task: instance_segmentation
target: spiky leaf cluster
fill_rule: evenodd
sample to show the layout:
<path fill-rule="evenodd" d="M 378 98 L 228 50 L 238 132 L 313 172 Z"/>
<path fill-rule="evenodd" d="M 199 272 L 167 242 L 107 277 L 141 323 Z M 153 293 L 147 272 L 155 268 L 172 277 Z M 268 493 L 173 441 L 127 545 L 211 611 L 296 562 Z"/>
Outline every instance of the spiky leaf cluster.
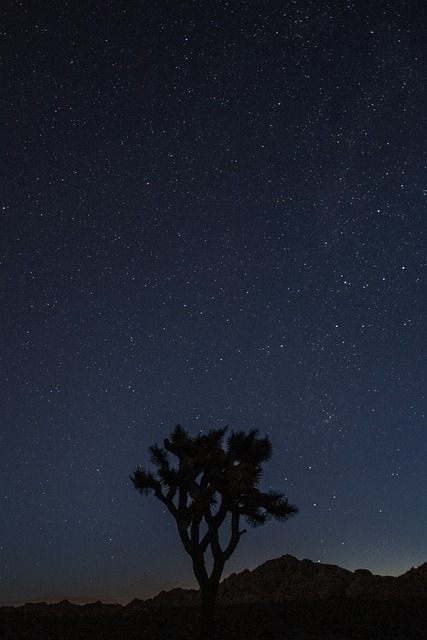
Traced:
<path fill-rule="evenodd" d="M 290 504 L 285 496 L 277 492 L 262 493 L 258 488 L 262 473 L 262 464 L 271 458 L 272 449 L 269 437 L 259 437 L 257 430 L 231 432 L 225 443 L 227 428 L 214 430 L 192 437 L 178 424 L 169 438 L 164 439 L 164 448 L 154 444 L 150 449 L 151 461 L 156 468 L 154 475 L 140 468 L 131 476 L 135 487 L 145 494 L 152 491 L 166 503 L 169 509 L 177 519 L 179 527 L 182 531 L 190 528 L 204 519 L 209 526 L 220 526 L 228 513 L 244 517 L 249 525 L 258 526 L 273 518 L 283 521 L 296 512 L 296 508 Z M 175 457 L 175 466 L 171 464 L 170 455 Z"/>

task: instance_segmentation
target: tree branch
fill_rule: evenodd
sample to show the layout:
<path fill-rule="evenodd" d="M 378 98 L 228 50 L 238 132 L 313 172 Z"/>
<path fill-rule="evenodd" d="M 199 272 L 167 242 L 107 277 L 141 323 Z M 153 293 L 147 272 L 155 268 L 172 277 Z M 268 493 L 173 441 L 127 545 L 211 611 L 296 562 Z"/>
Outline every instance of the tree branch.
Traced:
<path fill-rule="evenodd" d="M 213 587 L 217 588 L 224 568 L 225 560 L 222 553 L 221 557 L 219 557 L 214 559 L 214 565 L 210 576 L 209 577 L 209 582 Z"/>
<path fill-rule="evenodd" d="M 177 487 L 178 486 L 175 485 L 171 486 L 166 496 L 169 501 L 173 503 L 173 498 L 175 497 L 177 489 Z"/>
<path fill-rule="evenodd" d="M 204 588 L 208 585 L 209 581 L 209 577 L 206 570 L 205 565 L 203 553 L 195 553 L 192 556 L 194 573 L 200 587 Z"/>
<path fill-rule="evenodd" d="M 159 487 L 155 491 L 155 496 L 164 504 L 175 519 L 177 524 L 178 532 L 183 545 L 188 554 L 192 556 L 192 548 L 189 536 L 187 530 L 182 525 L 182 521 L 180 517 L 179 509 L 176 508 L 171 497 L 169 497 L 169 492 L 167 496 L 164 495 Z"/>
<path fill-rule="evenodd" d="M 193 516 L 190 533 L 191 543 L 192 547 L 194 551 L 199 547 L 200 527 L 201 519 L 203 518 L 199 517 Z"/>
<path fill-rule="evenodd" d="M 215 539 L 218 535 L 218 530 L 226 518 L 228 511 L 226 504 L 226 500 L 224 496 L 222 496 L 221 504 L 216 515 L 213 517 L 209 507 L 204 514 L 205 519 L 208 526 L 208 530 L 200 542 L 200 548 L 203 553 L 205 552 L 210 544 L 216 545 Z M 217 554 L 222 553 L 221 547 L 216 546 Z"/>
<path fill-rule="evenodd" d="M 221 504 L 218 510 L 218 511 L 214 517 L 215 524 L 218 528 L 221 526 L 224 521 L 226 517 L 228 512 L 227 503 L 226 499 L 224 495 L 222 495 Z"/>
<path fill-rule="evenodd" d="M 239 524 L 240 516 L 239 511 L 235 509 L 232 513 L 231 530 L 231 537 L 228 545 L 223 554 L 225 561 L 229 559 L 235 550 L 239 542 L 240 538 L 246 531 L 246 530 L 239 531 Z"/>
<path fill-rule="evenodd" d="M 176 518 L 178 513 L 176 508 L 173 502 L 172 497 L 169 497 L 169 494 L 166 496 L 163 494 L 160 488 L 156 488 L 155 492 L 155 496 L 162 502 L 164 503 L 172 515 Z"/>
<path fill-rule="evenodd" d="M 179 536 L 184 547 L 187 553 L 192 557 L 193 557 L 194 553 L 190 538 L 187 531 L 180 528 L 179 522 L 177 520 L 177 525 Z"/>
<path fill-rule="evenodd" d="M 210 542 L 211 547 L 213 556 L 215 561 L 222 559 L 223 555 L 223 551 L 220 545 L 219 540 L 218 531 L 218 527 L 216 527 L 212 530 L 212 534 Z"/>

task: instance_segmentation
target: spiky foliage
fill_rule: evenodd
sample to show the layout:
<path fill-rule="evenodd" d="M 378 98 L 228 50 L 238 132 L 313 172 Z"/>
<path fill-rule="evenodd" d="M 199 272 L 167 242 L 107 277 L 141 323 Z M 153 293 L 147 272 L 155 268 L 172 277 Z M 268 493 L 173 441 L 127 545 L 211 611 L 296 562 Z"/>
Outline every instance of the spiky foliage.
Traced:
<path fill-rule="evenodd" d="M 241 516 L 250 526 L 258 526 L 273 518 L 284 522 L 298 510 L 280 493 L 272 491 L 265 493 L 257 489 L 262 473 L 262 466 L 272 455 L 271 443 L 268 437 L 259 437 L 257 430 L 232 432 L 225 441 L 227 428 L 214 430 L 191 437 L 182 426 L 178 424 L 168 439 L 164 439 L 164 448 L 156 444 L 150 447 L 151 461 L 157 469 L 154 474 L 138 468 L 131 477 L 135 487 L 144 494 L 152 492 L 165 504 L 177 521 L 186 550 L 191 554 L 214 545 L 219 528 L 230 513 L 239 524 Z M 229 546 L 220 552 L 216 546 L 216 555 L 228 556 L 242 533 L 235 524 L 231 532 Z M 200 526 L 203 520 L 208 526 L 208 532 L 200 540 Z M 176 466 L 171 465 L 170 454 L 176 458 Z"/>
<path fill-rule="evenodd" d="M 240 529 L 240 522 L 242 518 L 251 526 L 259 526 L 273 518 L 283 522 L 298 512 L 296 507 L 290 504 L 284 495 L 275 491 L 263 492 L 258 488 L 262 475 L 262 466 L 272 455 L 271 443 L 268 437 L 259 437 L 257 430 L 231 432 L 226 440 L 227 428 L 212 430 L 193 437 L 179 424 L 160 448 L 157 444 L 150 447 L 151 461 L 156 468 L 153 474 L 140 467 L 130 476 L 135 488 L 144 494 L 152 493 L 163 502 L 176 521 L 179 535 L 186 551 L 192 557 L 194 572 L 201 588 L 202 602 L 205 594 L 214 599 L 225 562 L 231 557 L 245 531 Z M 219 538 L 219 529 L 225 522 L 229 515 L 230 535 L 227 545 L 221 546 Z M 213 558 L 213 567 L 209 576 L 205 566 L 204 554 L 210 548 Z M 211 634 L 212 619 L 205 625 L 204 634 Z M 176 459 L 171 463 L 171 456 Z"/>

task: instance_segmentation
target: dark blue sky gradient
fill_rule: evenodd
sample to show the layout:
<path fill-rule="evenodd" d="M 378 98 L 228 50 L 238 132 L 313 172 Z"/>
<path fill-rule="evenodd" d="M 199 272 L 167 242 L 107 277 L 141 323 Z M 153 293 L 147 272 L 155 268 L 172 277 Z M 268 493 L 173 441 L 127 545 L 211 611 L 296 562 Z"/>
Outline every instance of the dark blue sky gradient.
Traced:
<path fill-rule="evenodd" d="M 194 434 L 205 427 L 258 428 L 271 436 L 274 453 L 264 475 L 264 484 L 285 492 L 301 513 L 287 525 L 271 524 L 245 535 L 227 570 L 240 570 L 284 553 L 394 575 L 427 560 L 426 403 L 426 112 L 426 8 L 424 2 L 208 1 L 147 1 L 141 2 L 6 2 L 2 19 L 2 87 L 1 273 L 0 596 L 1 603 L 60 597 L 125 601 L 154 594 L 163 588 L 194 585 L 190 561 L 179 544 L 174 525 L 154 499 L 144 499 L 132 488 L 128 475 L 140 463 L 148 463 L 147 448 L 181 422 Z"/>

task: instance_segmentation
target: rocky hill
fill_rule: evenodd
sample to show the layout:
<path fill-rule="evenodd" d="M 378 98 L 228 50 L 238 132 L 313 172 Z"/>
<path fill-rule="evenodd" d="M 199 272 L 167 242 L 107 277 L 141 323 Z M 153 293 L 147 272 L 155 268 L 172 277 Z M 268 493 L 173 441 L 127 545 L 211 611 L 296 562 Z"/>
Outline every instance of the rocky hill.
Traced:
<path fill-rule="evenodd" d="M 374 575 L 369 570 L 359 569 L 353 572 L 335 565 L 316 563 L 306 559 L 300 560 L 290 555 L 285 555 L 279 558 L 267 561 L 252 571 L 246 570 L 240 573 L 231 575 L 221 583 L 218 598 L 218 604 L 227 605 L 253 603 L 280 602 L 294 600 L 321 600 L 341 598 L 383 600 L 417 598 L 427 598 L 427 563 L 412 569 L 398 577 Z M 198 594 L 196 590 L 173 589 L 159 593 L 155 598 L 144 601 L 144 606 L 192 606 L 198 604 Z M 127 606 L 137 606 L 143 601 L 135 601 Z"/>
<path fill-rule="evenodd" d="M 333 565 L 320 564 L 286 555 L 280 558 L 266 562 L 252 571 L 247 570 L 230 576 L 222 582 L 218 600 L 217 616 L 219 640 L 317 640 L 421 640 L 426 637 L 427 619 L 427 563 L 398 577 L 379 576 L 360 569 L 353 572 Z M 126 606 L 104 604 L 100 602 L 77 606 L 65 600 L 55 604 L 31 603 L 18 607 L 0 607 L 0 640 L 45 640 L 51 638 L 66 640 L 140 640 L 145 637 L 154 640 L 189 640 L 198 636 L 199 609 L 191 605 L 198 605 L 198 594 L 196 590 L 174 589 L 160 594 L 149 600 L 134 600 Z"/>

